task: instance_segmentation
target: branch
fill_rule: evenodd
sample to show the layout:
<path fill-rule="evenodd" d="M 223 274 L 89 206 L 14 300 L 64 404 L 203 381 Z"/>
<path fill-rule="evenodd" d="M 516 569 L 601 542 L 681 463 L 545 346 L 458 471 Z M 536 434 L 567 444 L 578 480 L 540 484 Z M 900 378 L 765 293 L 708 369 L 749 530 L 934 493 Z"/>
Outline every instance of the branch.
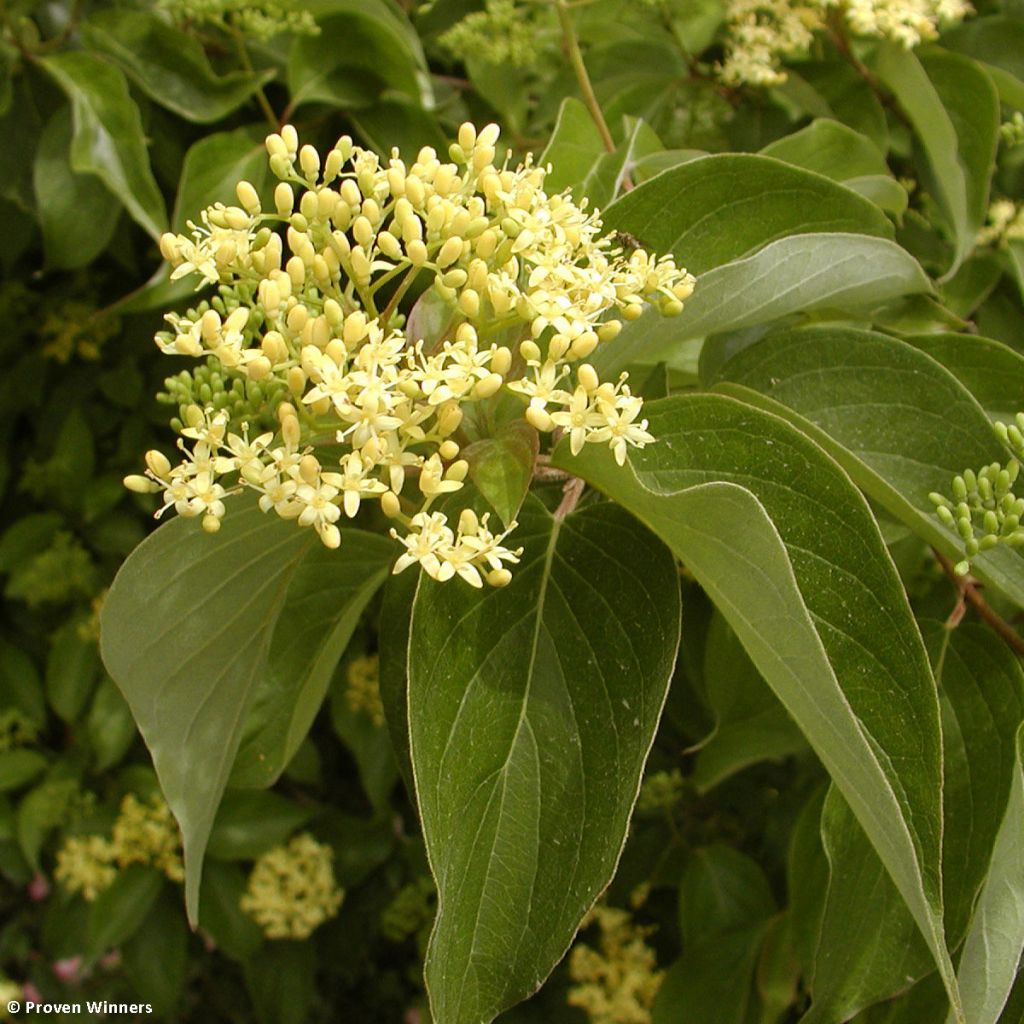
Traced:
<path fill-rule="evenodd" d="M 977 588 L 976 582 L 969 576 L 957 576 L 949 559 L 933 547 L 933 552 L 946 575 L 956 587 L 961 600 L 965 600 L 972 605 L 979 615 L 1003 640 L 1019 657 L 1024 657 L 1024 639 L 996 612 L 990 607 Z"/>

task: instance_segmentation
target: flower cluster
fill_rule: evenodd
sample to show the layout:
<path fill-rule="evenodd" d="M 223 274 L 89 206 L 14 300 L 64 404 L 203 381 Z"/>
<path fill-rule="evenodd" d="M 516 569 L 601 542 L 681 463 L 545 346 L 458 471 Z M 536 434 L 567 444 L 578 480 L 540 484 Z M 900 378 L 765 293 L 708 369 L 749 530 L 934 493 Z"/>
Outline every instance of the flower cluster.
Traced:
<path fill-rule="evenodd" d="M 545 1 L 518 3 L 514 0 L 485 0 L 483 9 L 469 13 L 441 35 L 440 42 L 455 57 L 465 59 L 469 57 L 496 65 L 502 64 L 520 68 L 535 64 L 545 48 L 542 42 L 545 36 L 554 37 L 556 31 L 551 14 L 554 5 Z"/>
<path fill-rule="evenodd" d="M 968 469 L 953 479 L 951 488 L 952 498 L 935 492 L 929 495 L 940 521 L 957 532 L 964 543 L 965 557 L 954 567 L 957 575 L 966 575 L 970 568 L 970 558 L 1001 543 L 1013 547 L 1024 547 L 1024 528 L 1020 525 L 1024 514 L 1024 498 L 1018 497 L 1013 489 L 1019 475 L 1024 454 L 1024 413 L 1018 413 L 1014 424 L 995 423 L 996 435 L 1015 453 L 1006 465 L 995 462 L 976 471 Z"/>
<path fill-rule="evenodd" d="M 1015 147 L 1024 144 L 1024 111 L 1015 111 L 1010 119 L 1001 124 L 999 130 L 1001 141 L 1008 147 Z"/>
<path fill-rule="evenodd" d="M 978 245 L 989 245 L 1004 247 L 1012 240 L 1024 240 L 1024 205 L 1020 205 L 1009 199 L 999 199 L 990 205 L 987 217 L 987 223 L 979 232 L 976 240 Z"/>
<path fill-rule="evenodd" d="M 267 937 L 273 939 L 305 939 L 321 924 L 336 915 L 343 898 L 343 892 L 336 884 L 332 868 L 333 853 L 329 846 L 320 844 L 307 832 L 294 837 L 287 845 L 274 847 L 258 859 L 250 876 L 247 890 L 241 899 L 240 908 L 258 923 Z"/>
<path fill-rule="evenodd" d="M 432 923 L 435 915 L 435 905 L 436 901 L 434 885 L 430 877 L 423 875 L 399 890 L 388 905 L 379 914 L 380 933 L 391 942 L 402 942 L 414 935 L 422 936 Z"/>
<path fill-rule="evenodd" d="M 644 940 L 651 929 L 638 926 L 627 911 L 603 905 L 597 905 L 583 924 L 597 924 L 600 934 L 597 949 L 580 942 L 575 945 L 569 957 L 569 973 L 574 983 L 568 993 L 568 1003 L 585 1011 L 592 1024 L 650 1024 L 652 1006 L 664 974 L 656 969 L 656 955 Z"/>
<path fill-rule="evenodd" d="M 92 901 L 115 880 L 118 870 L 135 863 L 156 867 L 172 881 L 181 882 L 184 877 L 180 837 L 177 826 L 166 803 L 158 794 L 147 801 L 141 801 L 131 793 L 123 798 L 110 840 L 98 835 L 73 836 L 67 839 L 58 853 L 54 878 L 70 893 L 80 893 L 88 901 Z"/>
<path fill-rule="evenodd" d="M 351 711 L 365 715 L 377 727 L 383 726 L 385 722 L 384 709 L 380 694 L 379 657 L 375 655 L 363 655 L 350 661 L 346 670 L 346 680 L 345 699 Z"/>
<path fill-rule="evenodd" d="M 636 809 L 639 814 L 651 814 L 669 811 L 679 803 L 685 790 L 685 782 L 679 769 L 668 771 L 655 772 L 648 775 L 643 781 L 638 797 Z"/>
<path fill-rule="evenodd" d="M 176 21 L 217 28 L 230 33 L 236 32 L 251 39 L 265 41 L 282 34 L 315 35 L 320 31 L 312 14 L 298 4 L 282 0 L 165 0 L 158 0 L 158 5 Z"/>
<path fill-rule="evenodd" d="M 341 517 L 355 517 L 364 501 L 377 500 L 405 549 L 394 571 L 416 563 L 438 581 L 458 576 L 474 586 L 507 584 L 519 553 L 502 543 L 510 530 L 494 533 L 487 516 L 465 511 L 455 523 L 431 505 L 461 488 L 471 468 L 460 452 L 512 397 L 528 422 L 540 432 L 566 432 L 574 454 L 586 443 L 606 443 L 622 465 L 628 449 L 654 441 L 625 377 L 603 383 L 586 358 L 652 303 L 664 315 L 678 315 L 695 281 L 669 257 L 655 258 L 641 248 L 626 252 L 602 232 L 600 217 L 565 194 L 548 195 L 543 188 L 546 171 L 527 160 L 515 169 L 495 164 L 498 127 L 464 124 L 446 162 L 429 146 L 408 166 L 395 151 L 386 163 L 344 135 L 323 158 L 288 126 L 267 138 L 270 169 L 280 180 L 269 212 L 250 182 L 237 184 L 238 206 L 213 205 L 187 235 L 164 235 L 160 246 L 176 277 L 193 274 L 218 291 L 183 315 L 171 314 L 156 342 L 166 354 L 204 358 L 207 377 L 196 372 L 168 380 L 169 397 L 179 402 L 182 461 L 175 466 L 158 450 L 146 453 L 147 474 L 126 478 L 126 486 L 141 492 L 163 490 L 163 506 L 218 530 L 228 494 L 247 487 L 258 492 L 261 509 L 314 528 L 327 547 L 339 546 Z M 414 285 L 423 292 L 407 318 L 400 310 L 401 300 Z"/>
<path fill-rule="evenodd" d="M 847 30 L 855 36 L 887 39 L 908 49 L 936 38 L 941 26 L 956 23 L 973 11 L 967 0 L 729 0 L 727 7 L 727 54 L 719 70 L 722 81 L 731 85 L 776 86 L 787 80 L 781 65 L 785 60 L 805 56 L 814 39 L 814 33 L 825 29 L 830 9 L 844 20 Z"/>

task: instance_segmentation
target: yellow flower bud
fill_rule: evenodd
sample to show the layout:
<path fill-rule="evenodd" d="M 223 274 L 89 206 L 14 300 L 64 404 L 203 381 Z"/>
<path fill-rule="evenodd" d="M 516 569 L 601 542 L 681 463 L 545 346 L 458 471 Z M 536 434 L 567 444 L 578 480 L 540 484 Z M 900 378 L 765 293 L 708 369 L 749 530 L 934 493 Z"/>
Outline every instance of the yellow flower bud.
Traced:
<path fill-rule="evenodd" d="M 474 125 L 468 122 L 461 124 L 458 133 L 458 143 L 464 152 L 470 152 L 474 147 L 477 140 L 477 133 Z"/>
<path fill-rule="evenodd" d="M 600 384 L 600 379 L 594 367 L 589 364 L 581 364 L 577 370 L 577 378 L 579 383 L 588 393 L 596 391 Z"/>
<path fill-rule="evenodd" d="M 318 153 L 314 147 L 308 144 L 303 146 L 299 152 L 299 159 L 300 165 L 306 178 L 310 180 L 315 180 L 319 174 L 320 166 L 320 158 Z"/>
<path fill-rule="evenodd" d="M 449 461 L 457 457 L 460 450 L 459 445 L 453 440 L 447 439 L 438 447 L 438 453 L 444 461 Z"/>
<path fill-rule="evenodd" d="M 463 239 L 457 236 L 452 236 L 445 241 L 437 255 L 436 260 L 438 266 L 444 268 L 449 266 L 461 257 L 463 249 Z"/>
<path fill-rule="evenodd" d="M 512 573 L 506 568 L 494 569 L 487 573 L 486 578 L 488 584 L 494 587 L 503 587 L 508 585 L 512 580 Z"/>
<path fill-rule="evenodd" d="M 543 432 L 549 432 L 553 430 L 554 424 L 549 414 L 543 409 L 538 406 L 530 405 L 525 412 L 525 419 L 537 430 Z"/>
<path fill-rule="evenodd" d="M 387 491 L 381 495 L 380 502 L 381 508 L 385 516 L 389 518 L 395 518 L 401 514 L 401 507 L 399 499 L 392 491 Z"/>
<path fill-rule="evenodd" d="M 420 240 L 413 240 L 406 243 L 406 252 L 409 259 L 414 266 L 421 266 L 427 262 L 429 254 L 425 243 Z"/>
<path fill-rule="evenodd" d="M 276 187 L 274 193 L 275 208 L 279 216 L 284 217 L 288 217 L 292 214 L 294 203 L 294 193 L 291 185 L 285 182 L 280 182 Z"/>
<path fill-rule="evenodd" d="M 286 147 L 289 154 L 295 154 L 298 149 L 298 136 L 297 131 L 293 125 L 289 124 L 283 126 L 280 130 L 280 135 Z"/>
<path fill-rule="evenodd" d="M 134 474 L 123 477 L 123 485 L 128 489 L 136 493 L 145 494 L 152 493 L 160 489 L 157 483 L 144 476 L 137 474 Z"/>

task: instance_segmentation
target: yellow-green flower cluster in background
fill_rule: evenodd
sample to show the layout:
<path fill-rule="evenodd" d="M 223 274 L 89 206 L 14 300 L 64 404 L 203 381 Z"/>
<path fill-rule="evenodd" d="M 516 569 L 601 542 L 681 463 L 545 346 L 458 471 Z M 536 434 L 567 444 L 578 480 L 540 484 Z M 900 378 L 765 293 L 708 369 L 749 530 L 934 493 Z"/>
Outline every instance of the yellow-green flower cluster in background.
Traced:
<path fill-rule="evenodd" d="M 306 939 L 320 925 L 336 915 L 343 899 L 343 892 L 335 881 L 332 867 L 333 853 L 330 847 L 319 843 L 308 832 L 292 837 L 288 844 L 275 847 L 260 857 L 251 872 L 247 890 L 241 900 L 240 908 L 258 923 L 267 937 L 273 939 Z"/>
<path fill-rule="evenodd" d="M 651 773 L 644 779 L 638 796 L 636 808 L 639 813 L 648 814 L 670 810 L 680 801 L 684 793 L 685 785 L 681 772 L 677 769 Z"/>
<path fill-rule="evenodd" d="M 164 506 L 218 530 L 228 494 L 247 487 L 259 493 L 260 508 L 314 529 L 327 547 L 338 547 L 340 517 L 355 517 L 363 501 L 378 500 L 405 549 L 394 571 L 418 563 L 438 581 L 458 576 L 474 586 L 507 584 L 519 553 L 503 543 L 508 532 L 492 533 L 488 516 L 465 511 L 454 524 L 432 504 L 462 487 L 470 466 L 460 455 L 480 405 L 502 394 L 517 396 L 525 417 L 539 432 L 566 432 L 573 454 L 590 442 L 608 445 L 621 466 L 628 450 L 654 441 L 625 377 L 603 382 L 587 358 L 651 304 L 666 316 L 680 313 L 695 281 L 668 256 L 654 257 L 640 247 L 627 252 L 602 231 L 600 216 L 564 193 L 549 195 L 543 188 L 546 171 L 527 160 L 519 167 L 495 166 L 499 129 L 464 124 L 445 161 L 429 146 L 408 166 L 395 151 L 386 163 L 345 136 L 323 157 L 288 125 L 267 138 L 270 169 L 279 178 L 272 211 L 265 211 L 254 186 L 238 183 L 238 205 L 208 207 L 189 235 L 163 235 L 160 248 L 178 278 L 191 273 L 218 288 L 217 296 L 183 315 L 169 314 L 170 329 L 156 338 L 164 353 L 217 360 L 221 375 L 257 384 L 265 403 L 244 419 L 212 400 L 184 407 L 179 445 L 185 458 L 176 466 L 157 450 L 146 454 L 147 475 L 127 477 L 126 485 L 141 492 L 163 490 Z M 398 305 L 413 283 L 430 286 L 421 300 L 444 304 L 441 336 L 426 338 L 415 314 L 408 323 Z"/>
<path fill-rule="evenodd" d="M 991 204 L 988 211 L 986 224 L 977 235 L 977 244 L 1002 247 L 1011 241 L 1024 239 L 1024 206 L 1009 199 L 999 199 Z"/>
<path fill-rule="evenodd" d="M 379 657 L 375 655 L 365 655 L 354 658 L 348 665 L 346 671 L 346 680 L 345 699 L 351 711 L 367 716 L 375 727 L 382 727 L 385 723 L 384 709 L 380 693 Z"/>
<path fill-rule="evenodd" d="M 977 470 L 967 469 L 952 480 L 951 497 L 935 492 L 929 496 L 942 523 L 957 532 L 964 544 L 965 558 L 956 564 L 955 571 L 959 576 L 969 573 L 971 558 L 1002 543 L 1015 548 L 1024 546 L 1024 529 L 1020 526 L 1024 513 L 1024 498 L 1018 497 L 1014 490 L 1024 458 L 1024 413 L 1018 413 L 1013 424 L 995 423 L 994 428 L 997 435 L 1014 453 L 1006 465 L 996 462 Z"/>
<path fill-rule="evenodd" d="M 599 932 L 596 948 L 578 941 L 569 955 L 569 973 L 573 983 L 568 995 L 568 1003 L 583 1010 L 592 1024 L 650 1024 L 652 1007 L 663 977 L 663 972 L 656 970 L 656 956 L 645 940 L 652 929 L 637 925 L 628 911 L 600 904 L 591 911 L 583 926 L 596 925 Z"/>
<path fill-rule="evenodd" d="M 421 876 L 399 890 L 388 905 L 381 911 L 379 920 L 382 936 L 394 942 L 401 942 L 414 935 L 422 939 L 424 944 L 427 937 L 426 933 L 433 921 L 435 914 L 435 891 L 433 881 L 427 876 Z"/>
<path fill-rule="evenodd" d="M 158 0 L 158 6 L 169 14 L 176 23 L 216 28 L 229 33 L 238 33 L 251 39 L 265 41 L 282 34 L 305 35 L 318 35 L 319 29 L 312 14 L 299 4 L 281 0 L 191 0 Z"/>
<path fill-rule="evenodd" d="M 956 23 L 973 11 L 967 0 L 727 0 L 726 56 L 719 70 L 722 80 L 731 85 L 776 86 L 787 80 L 782 65 L 785 61 L 806 56 L 817 32 L 826 30 L 830 13 L 834 11 L 849 32 L 856 36 L 887 39 L 908 49 L 936 38 L 941 27 Z"/>
<path fill-rule="evenodd" d="M 550 42 L 557 38 L 557 27 L 552 16 L 553 4 L 550 0 L 528 0 L 522 3 L 515 0 L 485 0 L 483 9 L 468 14 L 439 37 L 441 43 L 454 57 L 479 60 L 492 64 L 505 64 L 514 67 L 529 67 L 535 63 L 544 49 L 544 41 Z"/>
<path fill-rule="evenodd" d="M 1024 144 L 1024 112 L 1016 110 L 1008 121 L 1001 123 L 999 131 L 1002 142 L 1007 146 L 1012 147 Z"/>
<path fill-rule="evenodd" d="M 58 853 L 54 877 L 68 892 L 78 893 L 91 902 L 115 880 L 118 870 L 133 864 L 152 865 L 174 882 L 181 882 L 184 877 L 179 830 L 168 806 L 160 795 L 156 793 L 146 802 L 129 793 L 123 799 L 109 839 L 99 835 L 72 836 L 65 841 Z"/>

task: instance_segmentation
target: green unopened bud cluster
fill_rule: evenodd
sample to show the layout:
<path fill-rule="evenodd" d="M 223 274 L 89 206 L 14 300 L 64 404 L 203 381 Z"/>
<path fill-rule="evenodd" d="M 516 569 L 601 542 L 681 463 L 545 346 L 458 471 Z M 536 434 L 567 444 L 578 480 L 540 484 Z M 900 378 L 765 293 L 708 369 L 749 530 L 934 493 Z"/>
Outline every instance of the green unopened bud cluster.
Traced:
<path fill-rule="evenodd" d="M 275 377 L 259 382 L 228 370 L 212 355 L 204 364 L 165 379 L 165 392 L 158 393 L 157 400 L 175 407 L 177 414 L 170 421 L 171 428 L 180 433 L 187 423 L 191 407 L 211 408 L 217 413 L 227 413 L 229 429 L 239 432 L 245 422 L 261 431 L 275 429 L 276 423 L 272 411 L 287 394 L 287 387 Z"/>
<path fill-rule="evenodd" d="M 1010 120 L 1002 123 L 999 130 L 1002 141 L 1008 147 L 1014 147 L 1024 144 L 1024 114 L 1020 111 L 1016 111 Z"/>
<path fill-rule="evenodd" d="M 159 7 L 169 13 L 175 22 L 214 27 L 230 33 L 237 32 L 251 39 L 265 41 L 279 35 L 317 35 L 319 29 L 311 13 L 295 3 L 284 0 L 186 0 L 158 0 Z"/>
<path fill-rule="evenodd" d="M 1024 450 L 1024 413 L 1018 413 L 1013 424 L 996 423 L 993 427 L 998 437 L 1015 453 L 1005 466 L 997 461 L 976 471 L 968 469 L 953 478 L 950 497 L 937 493 L 929 494 L 940 522 L 957 532 L 963 542 L 965 557 L 953 567 L 958 575 L 966 575 L 970 568 L 970 560 L 980 553 L 1002 544 L 1014 547 L 1024 546 L 1024 529 L 1020 526 L 1024 513 L 1024 498 L 1016 496 L 1014 487 L 1019 477 Z"/>

